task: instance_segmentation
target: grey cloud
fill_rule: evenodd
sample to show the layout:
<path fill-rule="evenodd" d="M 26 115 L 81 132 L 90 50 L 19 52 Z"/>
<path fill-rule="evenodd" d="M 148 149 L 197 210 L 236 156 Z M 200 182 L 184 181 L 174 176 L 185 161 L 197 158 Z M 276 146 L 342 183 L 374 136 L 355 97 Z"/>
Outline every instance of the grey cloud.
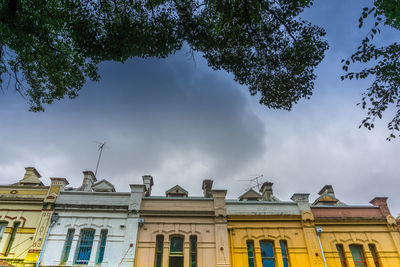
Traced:
<path fill-rule="evenodd" d="M 155 177 L 154 194 L 161 194 L 170 187 L 178 183 L 195 195 L 201 194 L 201 179 L 214 178 L 216 187 L 228 189 L 229 198 L 235 198 L 242 193 L 250 183 L 239 180 L 252 178 L 251 174 L 260 174 L 275 183 L 274 190 L 279 198 L 287 201 L 294 192 L 310 192 L 312 200 L 323 185 L 333 184 L 338 197 L 346 203 L 365 204 L 375 196 L 388 196 L 391 209 L 394 214 L 400 211 L 398 161 L 399 141 L 385 142 L 387 134 L 384 123 L 379 123 L 373 132 L 357 128 L 365 113 L 356 105 L 369 82 L 340 81 L 340 59 L 351 54 L 363 36 L 363 32 L 356 29 L 359 12 L 364 5 L 364 1 L 343 1 L 316 1 L 313 9 L 308 12 L 311 21 L 322 25 L 327 29 L 332 48 L 317 71 L 318 77 L 312 99 L 299 102 L 292 112 L 269 110 L 258 104 L 257 97 L 250 97 L 247 89 L 238 86 L 227 73 L 211 71 L 198 54 L 195 65 L 183 52 L 164 60 L 153 59 L 129 61 L 125 64 L 107 63 L 100 67 L 102 78 L 100 83 L 88 83 L 77 99 L 62 101 L 49 106 L 45 113 L 36 114 L 28 113 L 23 99 L 10 91 L 0 97 L 0 178 L 3 183 L 10 183 L 23 176 L 23 166 L 35 165 L 46 179 L 50 176 L 66 176 L 76 187 L 81 180 L 81 170 L 95 168 L 97 157 L 96 141 L 107 141 L 99 171 L 99 178 L 106 178 L 117 185 L 117 190 L 128 191 L 128 183 L 140 183 L 140 175 L 151 174 Z"/>
<path fill-rule="evenodd" d="M 219 179 L 221 187 L 227 187 L 228 180 L 234 172 L 264 153 L 264 125 L 260 119 L 247 108 L 248 103 L 246 97 L 228 76 L 195 65 L 179 54 L 167 60 L 132 60 L 125 64 L 107 63 L 101 67 L 102 79 L 101 83 L 91 83 L 85 88 L 80 97 L 72 101 L 67 100 L 50 106 L 44 114 L 29 114 L 20 109 L 15 114 L 26 113 L 19 121 L 8 122 L 7 131 L 2 133 L 3 137 L 13 141 L 2 146 L 3 150 L 20 151 L 13 154 L 14 161 L 19 158 L 27 164 L 34 164 L 46 175 L 66 176 L 77 185 L 81 178 L 79 172 L 84 169 L 94 169 L 97 156 L 96 145 L 92 141 L 107 141 L 99 171 L 100 178 L 110 179 L 121 190 L 126 190 L 129 183 L 140 182 L 140 176 L 147 173 L 154 174 L 156 183 L 155 192 L 162 193 L 170 186 L 180 183 L 196 194 L 200 194 L 201 180 L 208 177 Z M 23 132 L 24 125 L 29 125 L 29 132 Z M 3 166 L 0 170 L 1 176 L 5 175 Z M 22 168 L 13 172 L 22 172 Z"/>

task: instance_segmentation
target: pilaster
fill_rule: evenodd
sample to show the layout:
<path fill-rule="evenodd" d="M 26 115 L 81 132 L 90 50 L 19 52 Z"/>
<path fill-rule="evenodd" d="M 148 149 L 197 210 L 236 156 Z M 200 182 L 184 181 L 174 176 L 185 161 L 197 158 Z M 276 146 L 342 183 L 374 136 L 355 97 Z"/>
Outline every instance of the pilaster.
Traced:
<path fill-rule="evenodd" d="M 306 245 L 310 261 L 311 267 L 324 267 L 324 263 L 321 249 L 320 248 L 318 238 L 316 233 L 314 216 L 312 214 L 309 202 L 309 194 L 294 194 L 291 199 L 296 202 L 301 213 L 301 221 Z"/>
<path fill-rule="evenodd" d="M 60 192 L 68 183 L 67 179 L 63 178 L 51 178 L 51 184 L 46 196 L 43 202 L 43 205 L 38 224 L 35 231 L 33 238 L 33 242 L 25 258 L 25 261 L 32 261 L 36 262 L 39 258 L 45 241 L 46 236 L 50 226 L 51 218 L 53 214 L 54 204 L 56 199 Z"/>
<path fill-rule="evenodd" d="M 396 248 L 398 253 L 400 252 L 400 234 L 399 232 L 397 223 L 395 218 L 391 215 L 387 215 L 386 218 L 387 225 L 391 236 L 394 244 Z"/>
<path fill-rule="evenodd" d="M 126 232 L 124 246 L 122 253 L 123 258 L 120 266 L 123 267 L 133 266 L 135 254 L 137 235 L 139 224 L 139 214 L 141 202 L 146 190 L 146 186 L 142 184 L 130 184 L 131 192 L 130 196 L 130 200 L 128 208 L 128 216 L 126 226 Z"/>
<path fill-rule="evenodd" d="M 212 190 L 212 195 L 214 203 L 215 223 L 215 230 L 216 252 L 216 267 L 230 267 L 229 250 L 228 238 L 227 221 L 227 217 L 225 199 L 227 190 Z"/>

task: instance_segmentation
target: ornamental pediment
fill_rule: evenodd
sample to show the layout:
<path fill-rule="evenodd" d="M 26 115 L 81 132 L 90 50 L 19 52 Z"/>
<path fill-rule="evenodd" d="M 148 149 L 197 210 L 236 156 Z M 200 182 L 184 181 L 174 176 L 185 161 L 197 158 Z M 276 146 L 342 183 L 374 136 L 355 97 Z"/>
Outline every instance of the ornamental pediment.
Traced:
<path fill-rule="evenodd" d="M 180 186 L 178 185 L 177 185 L 166 191 L 166 196 L 169 197 L 188 197 L 188 191 L 187 191 Z"/>
<path fill-rule="evenodd" d="M 92 185 L 92 190 L 95 192 L 116 192 L 114 185 L 107 181 L 107 180 L 104 179 Z"/>

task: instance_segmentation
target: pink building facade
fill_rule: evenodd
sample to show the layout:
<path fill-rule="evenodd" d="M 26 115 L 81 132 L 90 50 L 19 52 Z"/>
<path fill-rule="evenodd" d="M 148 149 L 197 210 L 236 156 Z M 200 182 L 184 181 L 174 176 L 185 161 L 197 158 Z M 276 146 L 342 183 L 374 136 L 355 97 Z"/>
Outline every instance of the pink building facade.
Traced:
<path fill-rule="evenodd" d="M 141 203 L 140 214 L 142 221 L 139 226 L 135 262 L 135 267 L 160 267 L 164 266 L 175 267 L 199 267 L 203 266 L 212 267 L 230 267 L 229 260 L 227 229 L 227 224 L 225 202 L 226 190 L 212 190 L 212 180 L 203 180 L 204 197 L 189 197 L 187 191 L 177 185 L 166 192 L 166 196 L 151 196 L 151 188 L 153 184 L 152 176 L 144 176 L 143 180 L 146 187 L 146 191 Z"/>

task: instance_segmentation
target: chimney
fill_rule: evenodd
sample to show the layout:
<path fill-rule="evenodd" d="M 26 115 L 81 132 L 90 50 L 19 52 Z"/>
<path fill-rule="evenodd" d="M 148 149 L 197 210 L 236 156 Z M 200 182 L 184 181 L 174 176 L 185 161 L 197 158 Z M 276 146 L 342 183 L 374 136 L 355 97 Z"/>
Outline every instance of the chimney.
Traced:
<path fill-rule="evenodd" d="M 154 185 L 153 181 L 153 177 L 150 175 L 144 175 L 143 177 L 142 175 L 143 183 L 145 186 L 145 196 L 147 197 L 151 195 L 151 190 L 153 185 Z"/>
<path fill-rule="evenodd" d="M 374 199 L 370 201 L 371 204 L 375 206 L 378 206 L 382 214 L 382 215 L 386 217 L 386 216 L 391 215 L 391 214 L 388 207 L 387 202 L 388 197 L 375 197 Z"/>
<path fill-rule="evenodd" d="M 51 182 L 51 186 L 58 186 L 60 187 L 60 191 L 63 191 L 66 185 L 67 186 L 69 184 L 68 180 L 65 178 L 54 177 L 50 177 Z"/>
<path fill-rule="evenodd" d="M 44 203 L 49 204 L 54 204 L 58 195 L 60 194 L 60 191 L 63 191 L 65 187 L 65 186 L 69 184 L 67 180 L 68 179 L 62 178 L 50 177 L 51 182 L 50 187 L 48 190 L 46 198 L 45 197 Z"/>
<path fill-rule="evenodd" d="M 132 211 L 137 213 L 140 209 L 141 201 L 143 196 L 145 192 L 145 185 L 135 184 L 131 184 L 129 185 L 131 190 L 130 197 L 129 208 L 128 206 L 129 211 Z"/>
<path fill-rule="evenodd" d="M 208 198 L 212 198 L 212 190 L 213 180 L 209 179 L 205 179 L 204 181 L 203 179 L 202 186 L 204 197 Z"/>
<path fill-rule="evenodd" d="M 332 185 L 325 185 L 319 192 L 318 194 L 321 195 L 326 194 L 330 194 L 334 196 L 335 196 L 335 195 Z"/>
<path fill-rule="evenodd" d="M 43 183 L 38 179 L 42 177 L 41 176 L 37 170 L 33 167 L 26 167 L 25 170 L 26 170 L 25 173 L 24 178 L 19 181 L 20 186 L 21 185 L 34 186 L 43 186 Z"/>
<path fill-rule="evenodd" d="M 260 190 L 260 191 L 262 194 L 263 201 L 264 200 L 269 201 L 273 201 L 273 192 L 272 188 L 273 184 L 272 182 L 264 182 Z"/>
<path fill-rule="evenodd" d="M 41 176 L 37 170 L 33 167 L 26 167 L 25 169 L 26 171 L 23 179 L 27 179 L 33 176 L 36 178 L 41 178 Z"/>
<path fill-rule="evenodd" d="M 309 195 L 311 194 L 305 193 L 295 193 L 291 198 L 292 201 L 296 202 L 301 212 L 302 211 L 310 210 Z"/>
<path fill-rule="evenodd" d="M 93 172 L 91 171 L 83 171 L 84 177 L 82 185 L 82 190 L 85 191 L 91 191 L 91 188 L 92 186 L 97 180 Z"/>

